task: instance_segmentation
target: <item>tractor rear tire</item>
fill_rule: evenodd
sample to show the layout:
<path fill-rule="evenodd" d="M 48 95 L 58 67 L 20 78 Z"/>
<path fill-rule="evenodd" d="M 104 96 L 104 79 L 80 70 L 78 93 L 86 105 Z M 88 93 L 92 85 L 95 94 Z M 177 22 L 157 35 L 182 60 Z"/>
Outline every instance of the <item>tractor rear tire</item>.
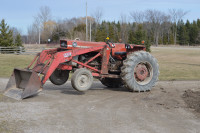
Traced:
<path fill-rule="evenodd" d="M 72 76 L 71 81 L 72 87 L 78 91 L 85 91 L 91 88 L 91 86 L 93 82 L 93 78 L 92 74 L 89 70 L 82 68 L 78 69 L 77 69 Z"/>
<path fill-rule="evenodd" d="M 69 71 L 68 70 L 64 70 L 56 69 L 52 74 L 49 79 L 53 84 L 58 85 L 62 85 L 68 80 L 69 76 Z"/>
<path fill-rule="evenodd" d="M 113 88 L 118 88 L 122 86 L 123 86 L 122 80 L 121 79 L 111 78 L 104 78 L 100 80 L 102 84 L 108 87 Z"/>
<path fill-rule="evenodd" d="M 131 90 L 132 91 L 139 91 L 137 92 L 143 91 L 147 91 L 152 89 L 158 79 L 159 73 L 159 66 L 156 59 L 149 53 L 144 51 L 136 51 L 138 52 L 129 53 L 131 54 L 127 55 L 127 59 L 123 61 L 123 65 L 121 68 L 121 77 L 125 87 Z"/>

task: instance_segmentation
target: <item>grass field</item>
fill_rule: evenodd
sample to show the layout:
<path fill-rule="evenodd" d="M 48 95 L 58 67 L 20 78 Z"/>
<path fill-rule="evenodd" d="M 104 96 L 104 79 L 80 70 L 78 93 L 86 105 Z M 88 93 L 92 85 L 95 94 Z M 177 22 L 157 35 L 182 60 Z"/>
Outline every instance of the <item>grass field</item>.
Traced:
<path fill-rule="evenodd" d="M 200 80 L 200 48 L 182 48 L 162 47 L 156 47 L 158 48 L 153 47 L 152 50 L 152 54 L 157 58 L 160 68 L 160 74 L 159 79 L 162 80 Z M 0 54 L 0 77 L 8 77 L 10 76 L 12 72 L 14 67 L 19 68 L 25 68 L 31 61 L 34 57 L 35 56 L 30 55 L 10 55 Z"/>
<path fill-rule="evenodd" d="M 183 48 L 163 47 L 159 47 L 157 48 L 152 48 L 152 53 L 157 59 L 159 64 L 160 70 L 160 74 L 159 79 L 162 80 L 200 80 L 200 48 Z"/>
<path fill-rule="evenodd" d="M 12 75 L 13 68 L 23 68 L 27 67 L 34 57 L 35 56 L 29 55 L 22 55 L 6 54 L 0 54 L 0 77 L 10 77 L 11 73 Z"/>

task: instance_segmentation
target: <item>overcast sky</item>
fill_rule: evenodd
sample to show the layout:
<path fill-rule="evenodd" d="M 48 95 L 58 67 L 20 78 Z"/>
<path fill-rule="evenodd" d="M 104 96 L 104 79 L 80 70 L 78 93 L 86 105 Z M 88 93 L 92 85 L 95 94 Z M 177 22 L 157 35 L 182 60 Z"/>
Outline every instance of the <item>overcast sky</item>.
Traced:
<path fill-rule="evenodd" d="M 16 27 L 22 31 L 22 35 L 27 33 L 27 27 L 32 24 L 33 20 L 33 15 L 34 17 L 38 13 L 41 6 L 47 6 L 51 8 L 53 19 L 59 19 L 77 17 L 81 17 L 85 16 L 85 6 L 86 0 L 0 0 L 0 19 L 5 19 L 7 23 L 11 26 Z M 87 0 L 88 6 L 88 15 L 90 15 L 94 12 L 97 7 L 103 10 L 103 20 L 115 21 L 119 20 L 121 14 L 126 14 L 129 20 L 129 15 L 131 11 L 142 11 L 148 9 L 154 9 L 166 12 L 170 9 L 182 9 L 189 12 L 184 19 L 189 19 L 190 21 L 195 20 L 200 17 L 200 0 L 143 0 Z"/>

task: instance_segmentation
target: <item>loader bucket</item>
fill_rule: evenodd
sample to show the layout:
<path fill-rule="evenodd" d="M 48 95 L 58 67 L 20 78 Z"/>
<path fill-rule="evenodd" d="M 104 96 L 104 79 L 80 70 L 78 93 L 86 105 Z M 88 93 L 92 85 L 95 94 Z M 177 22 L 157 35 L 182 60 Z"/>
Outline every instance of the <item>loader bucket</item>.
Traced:
<path fill-rule="evenodd" d="M 41 86 L 41 82 L 39 77 L 36 72 L 33 71 L 17 69 L 15 68 L 12 75 L 11 76 L 5 89 L 4 95 L 14 99 L 19 100 L 23 99 L 36 94 L 40 92 L 42 90 Z"/>

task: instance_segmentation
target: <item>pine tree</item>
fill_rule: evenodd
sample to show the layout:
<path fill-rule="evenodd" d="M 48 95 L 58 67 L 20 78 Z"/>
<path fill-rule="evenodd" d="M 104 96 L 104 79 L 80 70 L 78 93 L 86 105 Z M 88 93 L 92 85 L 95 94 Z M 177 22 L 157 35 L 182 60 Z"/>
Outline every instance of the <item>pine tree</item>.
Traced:
<path fill-rule="evenodd" d="M 141 41 L 144 40 L 145 40 L 145 31 L 144 33 L 142 24 L 139 24 L 137 28 L 137 31 L 136 29 L 134 36 L 135 34 L 134 39 L 135 37 L 135 42 L 133 43 L 137 44 L 141 44 Z"/>
<path fill-rule="evenodd" d="M 17 34 L 15 41 L 15 46 L 22 46 L 22 44 L 21 35 L 19 34 Z"/>
<path fill-rule="evenodd" d="M 150 50 L 151 45 L 148 39 L 144 44 L 146 48 L 146 49 L 147 52 L 151 52 L 151 48 Z"/>
<path fill-rule="evenodd" d="M 115 39 L 113 26 L 110 22 L 108 26 L 109 26 L 109 31 L 108 29 L 109 34 L 110 35 L 108 35 L 110 39 L 114 42 L 116 42 Z"/>
<path fill-rule="evenodd" d="M 200 44 L 200 19 L 197 19 L 197 23 L 198 31 L 198 35 L 196 39 L 196 43 L 199 44 Z"/>
<path fill-rule="evenodd" d="M 128 36 L 128 43 L 133 44 L 136 39 L 133 37 L 135 36 L 133 30 L 130 30 Z"/>
<path fill-rule="evenodd" d="M 187 31 L 186 30 L 186 26 L 184 24 L 183 20 L 182 20 L 178 22 L 177 27 L 177 39 L 180 45 L 187 44 L 189 39 L 189 36 Z"/>
<path fill-rule="evenodd" d="M 200 19 L 197 19 L 197 25 L 199 29 L 200 27 Z"/>
<path fill-rule="evenodd" d="M 189 21 L 190 20 L 187 20 L 185 25 L 187 30 L 189 30 L 191 26 L 189 25 L 191 25 Z"/>
<path fill-rule="evenodd" d="M 8 47 L 9 46 L 13 46 L 13 34 L 12 30 L 10 30 L 8 25 L 6 24 L 4 19 L 3 18 L 0 24 L 0 46 Z"/>
<path fill-rule="evenodd" d="M 107 36 L 107 34 L 105 24 L 107 23 L 103 22 L 102 22 L 101 26 L 100 24 L 97 30 L 95 41 L 99 42 L 100 41 L 105 41 L 105 39 Z"/>
<path fill-rule="evenodd" d="M 117 28 L 120 33 L 121 30 L 121 26 L 119 20 L 116 25 Z"/>
<path fill-rule="evenodd" d="M 163 35 L 163 44 L 168 44 L 168 34 L 167 33 Z"/>
<path fill-rule="evenodd" d="M 190 37 L 190 43 L 195 44 L 197 42 L 198 32 L 198 27 L 196 21 L 193 21 L 193 24 L 192 22 L 189 35 Z"/>

